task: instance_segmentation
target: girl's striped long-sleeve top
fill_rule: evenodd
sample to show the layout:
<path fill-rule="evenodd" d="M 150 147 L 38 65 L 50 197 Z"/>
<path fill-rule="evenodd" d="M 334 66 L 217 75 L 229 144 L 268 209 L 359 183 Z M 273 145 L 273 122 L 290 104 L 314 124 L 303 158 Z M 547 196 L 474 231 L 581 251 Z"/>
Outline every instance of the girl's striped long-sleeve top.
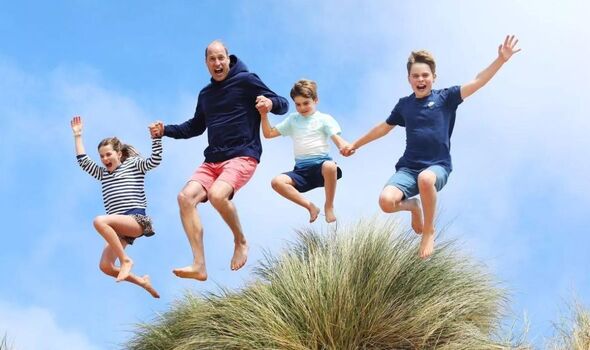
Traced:
<path fill-rule="evenodd" d="M 147 205 L 144 186 L 145 173 L 159 165 L 162 159 L 162 147 L 161 138 L 152 139 L 152 152 L 150 157 L 145 159 L 138 156 L 128 158 L 116 169 L 111 174 L 105 168 L 98 165 L 86 154 L 77 156 L 78 163 L 82 169 L 101 182 L 102 186 L 102 195 L 105 208 L 107 214 L 122 214 L 131 209 L 145 209 Z"/>

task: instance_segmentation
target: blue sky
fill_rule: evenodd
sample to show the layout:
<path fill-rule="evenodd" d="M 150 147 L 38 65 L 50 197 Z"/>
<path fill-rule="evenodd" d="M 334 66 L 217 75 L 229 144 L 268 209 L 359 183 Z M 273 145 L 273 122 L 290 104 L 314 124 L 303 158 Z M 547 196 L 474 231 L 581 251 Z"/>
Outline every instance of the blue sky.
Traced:
<path fill-rule="evenodd" d="M 0 161 L 0 211 L 4 228 L 0 238 L 0 335 L 5 331 L 18 349 L 113 349 L 128 340 L 134 323 L 152 318 L 187 291 L 209 291 L 221 286 L 240 287 L 251 278 L 251 270 L 265 249 L 276 252 L 295 237 L 294 230 L 306 225 L 307 213 L 274 193 L 269 184 L 273 176 L 292 167 L 291 142 L 287 139 L 264 140 L 263 160 L 255 176 L 235 199 L 251 249 L 249 264 L 237 273 L 229 270 L 233 236 L 208 204 L 199 209 L 205 225 L 206 255 L 210 280 L 202 284 L 173 277 L 171 269 L 189 263 L 190 251 L 177 214 L 176 195 L 196 166 L 202 162 L 205 138 L 178 141 L 164 138 L 164 162 L 147 176 L 146 193 L 158 235 L 138 241 L 129 251 L 138 274 L 149 273 L 163 299 L 155 300 L 136 286 L 116 283 L 97 269 L 103 242 L 92 226 L 92 219 L 103 211 L 99 185 L 76 165 L 69 120 L 75 113 L 85 117 L 85 142 L 90 155 L 97 160 L 95 145 L 103 138 L 114 134 L 149 155 L 148 124 L 157 119 L 176 124 L 192 117 L 196 96 L 209 79 L 202 55 L 207 43 L 219 38 L 276 92 L 286 97 L 293 82 L 304 77 L 318 81 L 321 111 L 332 114 L 343 127 L 343 137 L 351 141 L 387 117 L 399 97 L 410 94 L 404 65 L 410 50 L 426 48 L 437 58 L 437 88 L 466 83 L 494 59 L 505 34 L 516 33 L 524 50 L 507 63 L 490 83 L 460 106 L 452 142 L 454 170 L 439 198 L 441 225 L 452 223 L 445 238 L 458 238 L 462 249 L 486 265 L 510 291 L 513 317 L 527 316 L 531 324 L 529 339 L 539 346 L 552 332 L 551 323 L 574 294 L 590 305 L 590 266 L 588 262 L 590 190 L 588 152 L 589 106 L 582 102 L 590 76 L 584 59 L 590 55 L 590 28 L 585 22 L 590 5 L 582 1 L 510 1 L 478 2 L 426 0 L 419 6 L 388 1 L 269 1 L 141 1 L 38 1 L 4 2 L 0 16 L 0 116 L 4 130 L 0 143 L 4 151 Z M 401 127 L 347 159 L 336 156 L 345 174 L 338 184 L 336 210 L 342 224 L 378 213 L 377 195 L 404 149 L 404 135 Z M 317 189 L 310 196 L 321 206 L 323 193 Z M 407 224 L 410 215 L 395 216 Z M 326 230 L 320 221 L 312 226 Z"/>

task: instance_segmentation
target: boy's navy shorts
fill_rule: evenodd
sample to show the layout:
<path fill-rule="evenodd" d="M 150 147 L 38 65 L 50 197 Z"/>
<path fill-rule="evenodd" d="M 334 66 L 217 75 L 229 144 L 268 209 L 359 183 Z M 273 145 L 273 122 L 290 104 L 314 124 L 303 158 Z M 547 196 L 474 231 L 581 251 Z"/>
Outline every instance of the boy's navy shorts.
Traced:
<path fill-rule="evenodd" d="M 300 167 L 295 166 L 295 167 L 292 171 L 283 173 L 291 178 L 295 184 L 295 188 L 301 193 L 306 192 L 315 188 L 324 186 L 324 179 L 322 173 L 322 169 L 323 161 L 322 163 L 316 164 L 310 166 Z M 342 177 L 342 173 L 341 169 L 337 166 L 337 179 L 340 179 Z"/>

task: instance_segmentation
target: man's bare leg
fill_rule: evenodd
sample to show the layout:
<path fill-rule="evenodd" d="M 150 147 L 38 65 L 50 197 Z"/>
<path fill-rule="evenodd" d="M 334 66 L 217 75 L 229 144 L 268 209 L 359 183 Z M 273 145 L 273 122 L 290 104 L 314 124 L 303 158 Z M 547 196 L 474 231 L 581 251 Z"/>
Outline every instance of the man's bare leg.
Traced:
<path fill-rule="evenodd" d="M 379 204 L 382 210 L 387 213 L 393 213 L 399 211 L 410 211 L 412 222 L 411 224 L 413 229 L 417 234 L 421 234 L 423 231 L 423 221 L 422 210 L 420 202 L 417 198 L 413 198 L 402 200 L 404 195 L 402 191 L 396 187 L 388 184 L 382 191 L 379 200 Z"/>
<path fill-rule="evenodd" d="M 309 211 L 310 217 L 310 223 L 314 222 L 317 218 L 321 210 L 310 201 L 305 198 L 294 186 L 295 184 L 291 178 L 284 174 L 276 176 L 271 183 L 273 189 L 282 196 L 291 201 L 303 207 Z"/>
<path fill-rule="evenodd" d="M 325 198 L 325 204 L 324 208 L 325 214 L 325 218 L 326 222 L 331 223 L 336 221 L 336 217 L 334 211 L 334 201 L 336 189 L 337 177 L 337 166 L 335 162 L 331 161 L 325 161 L 322 165 L 322 175 L 324 179 Z"/>
<path fill-rule="evenodd" d="M 102 255 L 99 266 L 100 270 L 106 274 L 113 277 L 117 278 L 120 272 L 120 268 L 115 265 L 115 261 L 117 257 L 112 248 L 107 244 L 104 249 Z M 132 273 L 128 273 L 130 274 L 124 280 L 134 284 L 135 284 L 143 288 L 155 298 L 160 298 L 160 296 L 156 290 L 152 287 L 151 281 L 148 275 L 144 275 L 143 277 L 138 277 Z M 121 241 L 124 248 L 127 244 L 125 241 Z"/>
<path fill-rule="evenodd" d="M 237 270 L 244 266 L 247 260 L 248 250 L 247 242 L 243 233 L 236 208 L 229 198 L 234 192 L 232 185 L 220 180 L 214 182 L 208 194 L 208 198 L 212 205 L 220 214 L 223 219 L 229 227 L 234 236 L 234 253 L 230 264 L 231 270 Z"/>
<path fill-rule="evenodd" d="M 418 176 L 418 186 L 422 203 L 422 208 L 424 216 L 424 220 L 423 233 L 419 253 L 420 258 L 425 259 L 432 255 L 434 251 L 434 232 L 435 234 L 434 220 L 437 197 L 437 193 L 435 185 L 436 181 L 436 174 L 429 170 L 423 170 Z"/>
<path fill-rule="evenodd" d="M 190 244 L 193 255 L 193 264 L 184 267 L 174 269 L 173 272 L 176 276 L 183 278 L 192 278 L 204 282 L 207 278 L 207 274 L 204 254 L 203 233 L 203 228 L 196 208 L 197 204 L 203 201 L 207 196 L 207 192 L 201 184 L 195 181 L 189 181 L 178 195 L 178 203 L 180 211 L 180 215 L 183 227 Z"/>

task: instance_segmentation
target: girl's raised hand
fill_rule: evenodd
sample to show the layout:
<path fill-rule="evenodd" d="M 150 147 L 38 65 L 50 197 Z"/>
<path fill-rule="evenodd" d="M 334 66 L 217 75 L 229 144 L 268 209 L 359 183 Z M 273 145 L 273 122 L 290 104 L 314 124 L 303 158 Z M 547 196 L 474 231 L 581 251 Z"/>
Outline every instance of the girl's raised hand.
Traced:
<path fill-rule="evenodd" d="M 74 134 L 74 136 L 80 136 L 82 133 L 83 126 L 82 119 L 80 116 L 74 116 L 71 121 L 71 127 Z"/>

